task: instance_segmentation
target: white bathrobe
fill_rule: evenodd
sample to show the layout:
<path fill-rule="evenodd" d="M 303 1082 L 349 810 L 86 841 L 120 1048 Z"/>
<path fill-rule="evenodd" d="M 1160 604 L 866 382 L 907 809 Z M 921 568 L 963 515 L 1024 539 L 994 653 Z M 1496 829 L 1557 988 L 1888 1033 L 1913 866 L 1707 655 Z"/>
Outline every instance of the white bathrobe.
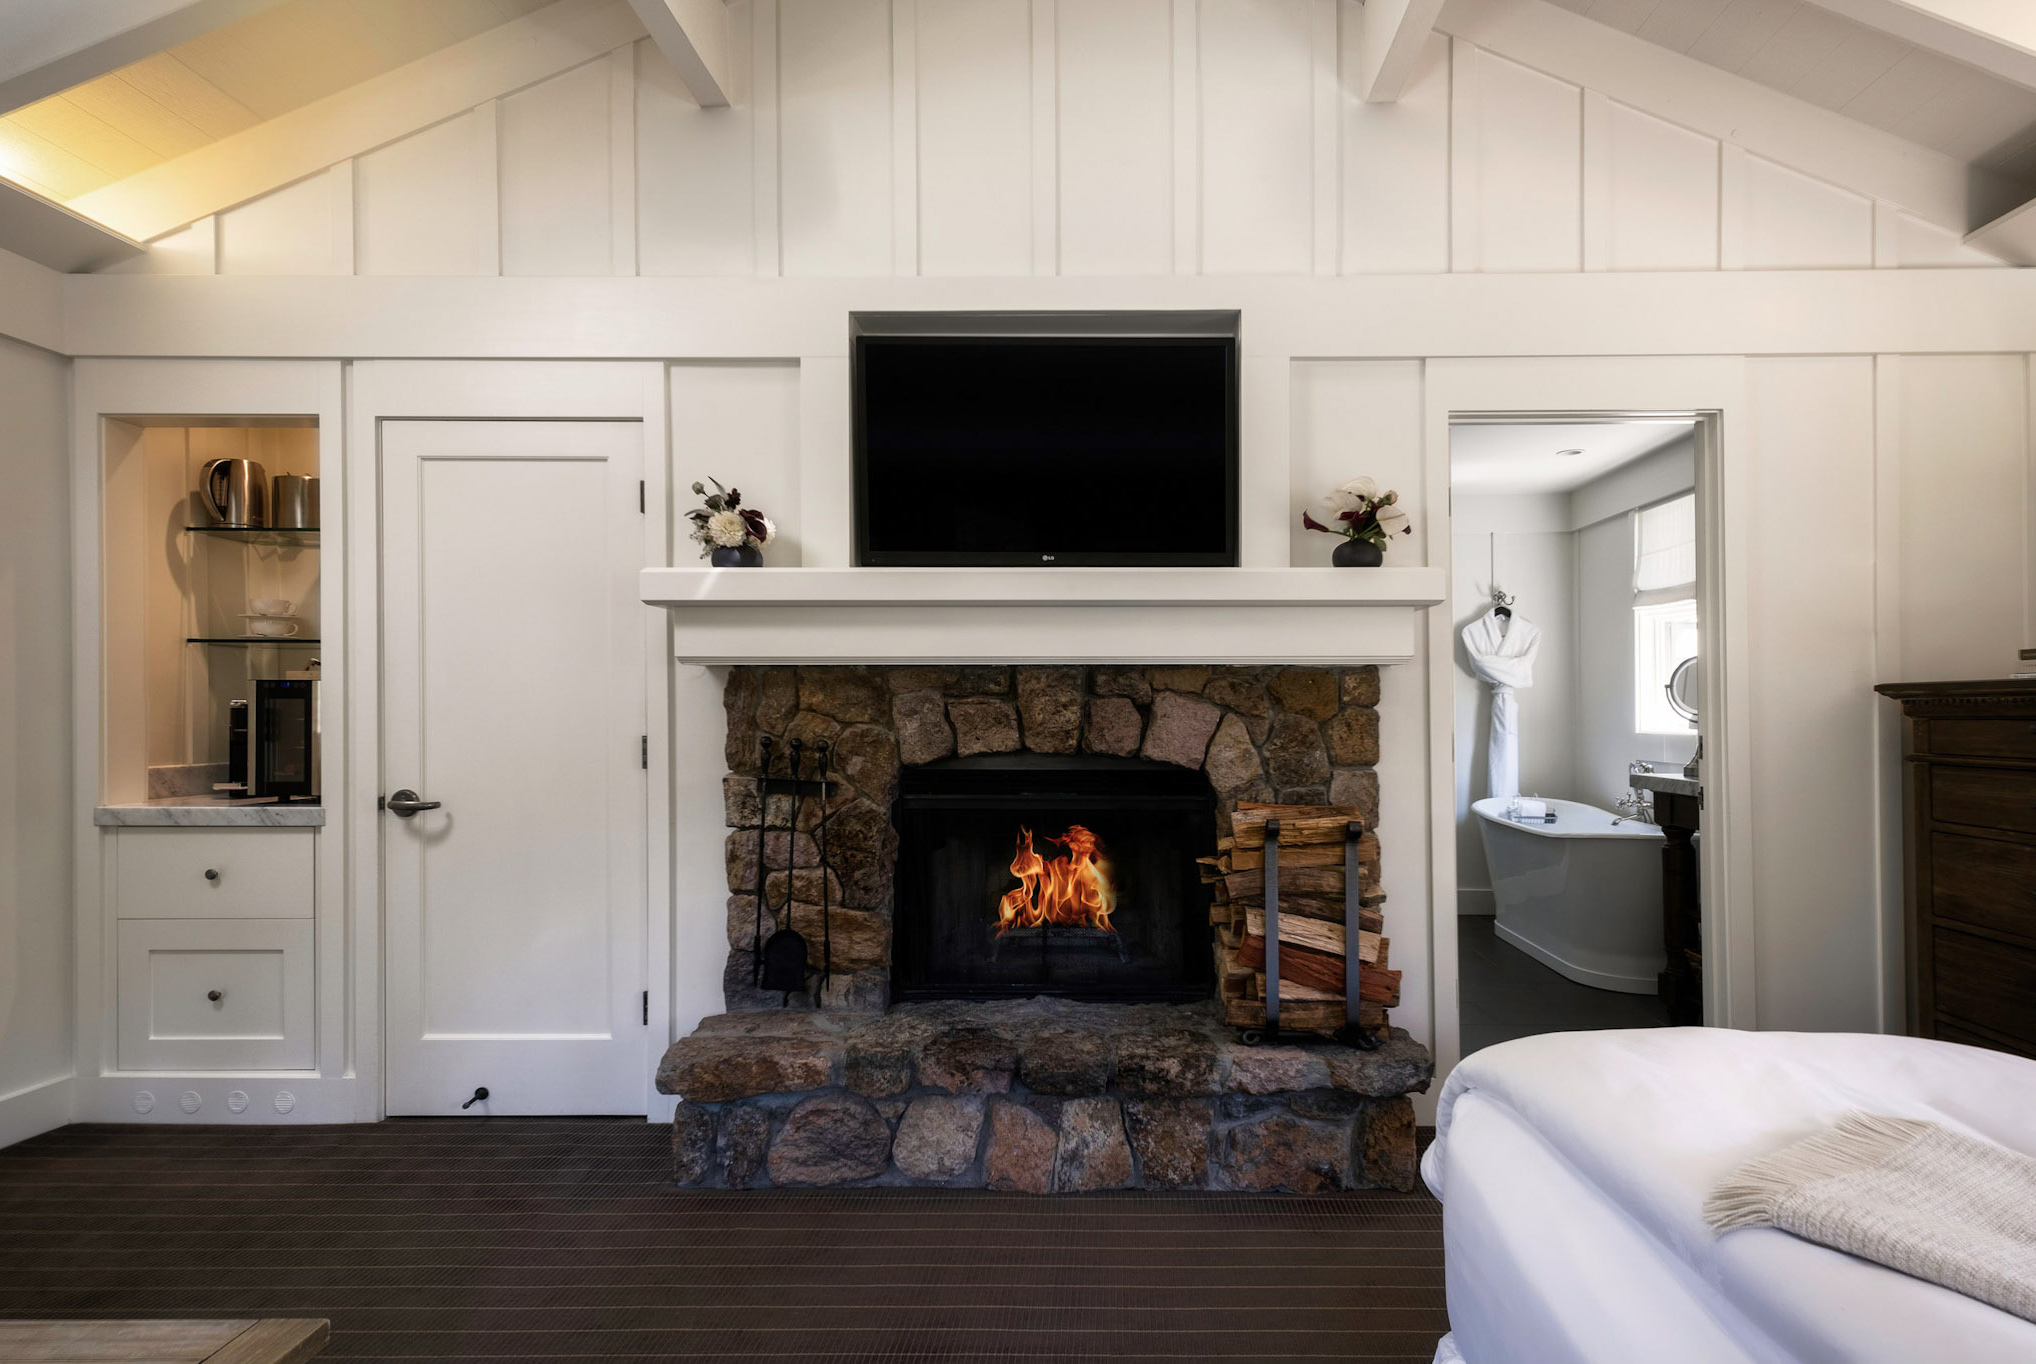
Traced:
<path fill-rule="evenodd" d="M 1516 689 L 1532 686 L 1532 667 L 1538 649 L 1539 629 L 1516 613 L 1508 622 L 1493 610 L 1467 625 L 1461 633 L 1476 677 L 1491 686 L 1492 698 L 1488 751 L 1488 795 L 1503 798 L 1519 795 L 1519 740 Z"/>

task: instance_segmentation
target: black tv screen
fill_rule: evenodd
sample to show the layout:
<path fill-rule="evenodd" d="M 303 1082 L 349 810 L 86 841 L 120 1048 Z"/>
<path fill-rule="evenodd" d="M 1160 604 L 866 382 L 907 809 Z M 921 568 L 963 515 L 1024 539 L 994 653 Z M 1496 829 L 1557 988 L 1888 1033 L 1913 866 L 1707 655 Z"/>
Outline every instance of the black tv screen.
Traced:
<path fill-rule="evenodd" d="M 1234 336 L 965 336 L 857 335 L 854 358 L 858 562 L 869 565 L 1231 565 L 1236 563 L 1237 344 Z"/>

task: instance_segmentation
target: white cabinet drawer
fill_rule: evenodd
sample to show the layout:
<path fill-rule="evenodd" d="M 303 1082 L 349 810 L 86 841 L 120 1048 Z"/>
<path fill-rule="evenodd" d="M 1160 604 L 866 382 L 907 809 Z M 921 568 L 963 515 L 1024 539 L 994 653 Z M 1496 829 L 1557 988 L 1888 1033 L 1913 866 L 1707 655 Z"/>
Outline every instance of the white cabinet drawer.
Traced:
<path fill-rule="evenodd" d="M 310 1069 L 313 1065 L 313 925 L 309 919 L 241 919 L 133 920 L 119 923 L 118 1062 L 125 1070 L 219 1070 Z"/>
<path fill-rule="evenodd" d="M 308 829 L 122 828 L 116 835 L 116 900 L 119 919 L 184 918 L 310 918 L 314 910 L 314 832 Z"/>

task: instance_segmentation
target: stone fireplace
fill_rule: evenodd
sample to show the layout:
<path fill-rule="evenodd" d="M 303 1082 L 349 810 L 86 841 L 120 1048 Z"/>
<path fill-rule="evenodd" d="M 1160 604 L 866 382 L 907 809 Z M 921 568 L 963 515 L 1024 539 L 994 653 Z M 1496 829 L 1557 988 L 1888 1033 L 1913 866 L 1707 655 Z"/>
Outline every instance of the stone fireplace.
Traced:
<path fill-rule="evenodd" d="M 739 666 L 726 677 L 727 1011 L 669 1049 L 658 1086 L 682 1097 L 673 1135 L 680 1181 L 711 1185 L 929 1183 L 1050 1191 L 1121 1187 L 1325 1188 L 1412 1184 L 1412 1114 L 1404 1093 L 1427 1084 L 1428 1056 L 1400 1030 L 1368 1053 L 1321 1040 L 1246 1048 L 1219 1022 L 1208 899 L 1194 860 L 1213 853 L 1239 801 L 1352 806 L 1376 826 L 1379 673 L 1375 666 L 968 666 Z M 786 923 L 804 935 L 817 974 L 825 919 L 832 975 L 816 995 L 759 990 L 753 944 Z M 811 778 L 820 741 L 829 746 L 830 792 L 758 792 L 766 735 L 780 775 L 795 739 Z M 1376 864 L 1365 865 L 1364 906 L 1380 905 Z"/>

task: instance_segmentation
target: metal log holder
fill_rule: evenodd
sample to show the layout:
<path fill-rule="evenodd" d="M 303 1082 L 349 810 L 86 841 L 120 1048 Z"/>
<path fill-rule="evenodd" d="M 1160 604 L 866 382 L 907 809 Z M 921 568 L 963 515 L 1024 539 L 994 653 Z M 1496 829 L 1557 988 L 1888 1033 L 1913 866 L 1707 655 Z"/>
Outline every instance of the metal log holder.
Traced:
<path fill-rule="evenodd" d="M 1382 1040 L 1360 1023 L 1361 960 L 1359 952 L 1361 911 L 1360 846 L 1364 830 L 1360 820 L 1348 821 L 1345 832 L 1345 1025 L 1334 1034 L 1338 1042 L 1367 1051 L 1376 1049 Z M 1242 1040 L 1251 1045 L 1280 1042 L 1279 931 L 1279 862 L 1281 822 L 1276 817 L 1266 822 L 1263 867 L 1265 931 L 1265 1028 L 1244 1030 Z"/>

